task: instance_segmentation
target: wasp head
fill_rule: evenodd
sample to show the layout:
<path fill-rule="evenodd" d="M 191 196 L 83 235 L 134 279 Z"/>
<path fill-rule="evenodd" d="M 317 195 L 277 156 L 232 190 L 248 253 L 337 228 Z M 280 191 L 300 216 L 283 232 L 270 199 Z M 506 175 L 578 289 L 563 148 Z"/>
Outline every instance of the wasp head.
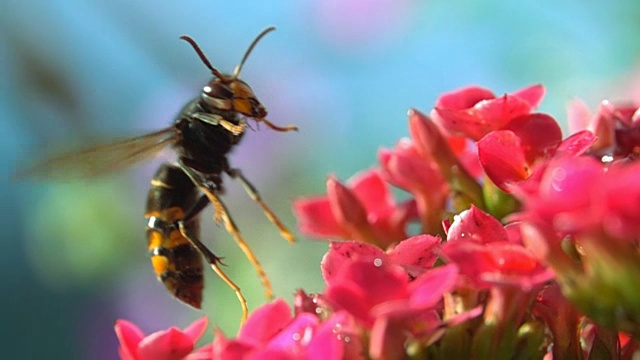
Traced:
<path fill-rule="evenodd" d="M 215 77 L 202 89 L 201 97 L 204 102 L 215 110 L 237 112 L 248 117 L 260 119 L 267 115 L 267 111 L 257 98 L 253 91 L 247 83 L 234 77 Z"/>
<path fill-rule="evenodd" d="M 189 43 L 194 49 L 207 68 L 211 71 L 214 76 L 203 89 L 201 97 L 205 104 L 215 111 L 226 111 L 238 113 L 255 120 L 264 123 L 270 128 L 277 131 L 286 131 L 297 130 L 297 126 L 278 126 L 270 122 L 265 118 L 267 114 L 267 110 L 259 101 L 252 90 L 247 83 L 239 79 L 239 75 L 244 64 L 249 55 L 255 46 L 262 37 L 276 28 L 274 27 L 268 27 L 259 34 L 250 45 L 239 64 L 236 67 L 232 75 L 226 75 L 221 73 L 215 68 L 211 64 L 207 58 L 194 40 L 187 36 L 180 37 Z"/>

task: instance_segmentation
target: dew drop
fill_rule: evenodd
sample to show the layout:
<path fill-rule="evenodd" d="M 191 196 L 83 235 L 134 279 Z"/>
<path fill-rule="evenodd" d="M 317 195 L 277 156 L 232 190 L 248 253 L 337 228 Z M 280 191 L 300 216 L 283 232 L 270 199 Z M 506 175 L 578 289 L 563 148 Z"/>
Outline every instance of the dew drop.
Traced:
<path fill-rule="evenodd" d="M 603 157 L 602 155 L 601 162 L 604 163 L 609 163 L 613 161 L 614 159 L 614 157 L 610 155 L 604 155 Z"/>
<path fill-rule="evenodd" d="M 292 335 L 293 340 L 297 342 L 301 340 L 302 337 L 300 333 L 297 332 Z"/>
<path fill-rule="evenodd" d="M 378 267 L 382 266 L 383 260 L 379 258 L 375 258 L 373 264 L 374 262 L 374 266 Z"/>

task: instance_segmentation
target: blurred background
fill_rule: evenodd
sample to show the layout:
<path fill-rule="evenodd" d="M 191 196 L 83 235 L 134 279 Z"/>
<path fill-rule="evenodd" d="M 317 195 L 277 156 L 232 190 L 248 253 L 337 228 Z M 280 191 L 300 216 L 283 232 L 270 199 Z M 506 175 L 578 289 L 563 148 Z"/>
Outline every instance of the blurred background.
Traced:
<path fill-rule="evenodd" d="M 486 86 L 499 94 L 540 82 L 548 89 L 541 110 L 553 114 L 566 127 L 566 103 L 580 97 L 594 110 L 601 99 L 640 101 L 640 2 L 529 1 L 360 0 L 200 1 L 6 1 L 0 3 L 0 98 L 1 168 L 2 240 L 0 256 L 0 324 L 3 358 L 117 359 L 117 342 L 112 327 L 117 318 L 132 320 L 148 333 L 175 325 L 182 327 L 205 314 L 230 337 L 236 333 L 241 311 L 233 292 L 212 274 L 207 274 L 204 310 L 196 311 L 171 298 L 154 276 L 147 254 L 143 215 L 148 183 L 162 158 L 95 181 L 35 182 L 9 180 L 17 167 L 56 152 L 93 144 L 95 140 L 143 134 L 169 125 L 183 104 L 198 94 L 211 75 L 188 45 L 177 38 L 185 33 L 195 38 L 216 68 L 231 72 L 254 37 L 268 25 L 279 28 L 261 41 L 245 65 L 242 75 L 269 110 L 272 123 L 298 125 L 299 133 L 275 133 L 264 127 L 248 132 L 230 159 L 261 191 L 265 199 L 292 229 L 297 228 L 290 206 L 296 197 L 324 193 L 324 180 L 330 172 L 345 180 L 357 172 L 375 165 L 379 147 L 391 147 L 406 134 L 406 110 L 412 106 L 428 113 L 440 93 L 471 84 Z M 296 245 L 287 244 L 237 183 L 227 182 L 226 204 L 272 280 L 276 294 L 290 302 L 296 288 L 318 293 L 324 288 L 318 265 L 328 243 L 301 237 Z M 202 240 L 226 261 L 228 273 L 244 291 L 251 309 L 264 303 L 263 290 L 252 268 L 224 229 L 213 224 L 210 207 L 203 214 Z"/>

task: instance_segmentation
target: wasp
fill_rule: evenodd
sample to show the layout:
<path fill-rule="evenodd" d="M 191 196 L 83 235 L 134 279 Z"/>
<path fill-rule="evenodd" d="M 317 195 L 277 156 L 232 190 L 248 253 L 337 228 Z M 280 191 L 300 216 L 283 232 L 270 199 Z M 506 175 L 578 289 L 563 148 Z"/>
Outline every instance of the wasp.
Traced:
<path fill-rule="evenodd" d="M 23 176 L 49 177 L 72 172 L 79 176 L 95 176 L 112 172 L 151 157 L 170 146 L 177 155 L 177 162 L 162 164 L 151 181 L 145 213 L 148 247 L 154 272 L 170 293 L 183 302 L 196 308 L 201 308 L 203 284 L 203 258 L 225 283 L 235 291 L 242 307 L 244 321 L 248 313 L 246 301 L 240 289 L 221 269 L 221 259 L 199 240 L 199 214 L 211 203 L 214 208 L 214 220 L 223 224 L 256 269 L 265 289 L 267 299 L 272 297 L 271 284 L 258 260 L 243 238 L 220 197 L 224 193 L 223 174 L 239 181 L 252 199 L 260 205 L 268 219 L 278 228 L 282 236 L 290 242 L 295 242 L 293 235 L 263 201 L 259 193 L 239 169 L 230 166 L 227 156 L 241 140 L 250 120 L 261 123 L 276 131 L 284 132 L 298 130 L 296 126 L 277 126 L 266 119 L 267 111 L 248 84 L 239 78 L 243 65 L 259 40 L 276 27 L 268 27 L 255 38 L 232 74 L 223 74 L 213 67 L 196 42 L 189 36 L 179 37 L 191 45 L 202 62 L 214 76 L 203 88 L 200 94 L 181 109 L 171 126 L 152 133 L 50 158 L 19 174 Z"/>

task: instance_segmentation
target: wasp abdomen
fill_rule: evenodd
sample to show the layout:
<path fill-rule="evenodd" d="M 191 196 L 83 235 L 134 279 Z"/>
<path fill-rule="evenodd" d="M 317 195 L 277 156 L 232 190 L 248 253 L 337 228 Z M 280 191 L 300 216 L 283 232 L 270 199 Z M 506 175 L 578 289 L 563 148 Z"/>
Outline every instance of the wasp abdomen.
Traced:
<path fill-rule="evenodd" d="M 151 263 L 158 278 L 165 286 L 170 293 L 180 300 L 196 308 L 201 308 L 203 282 L 203 265 L 200 253 L 179 230 L 177 223 L 183 220 L 186 214 L 193 206 L 198 195 L 196 187 L 184 172 L 174 165 L 163 164 L 152 179 L 147 202 L 147 231 L 148 247 L 151 257 Z M 198 235 L 199 222 L 197 218 L 193 218 L 183 225 L 190 234 Z"/>

